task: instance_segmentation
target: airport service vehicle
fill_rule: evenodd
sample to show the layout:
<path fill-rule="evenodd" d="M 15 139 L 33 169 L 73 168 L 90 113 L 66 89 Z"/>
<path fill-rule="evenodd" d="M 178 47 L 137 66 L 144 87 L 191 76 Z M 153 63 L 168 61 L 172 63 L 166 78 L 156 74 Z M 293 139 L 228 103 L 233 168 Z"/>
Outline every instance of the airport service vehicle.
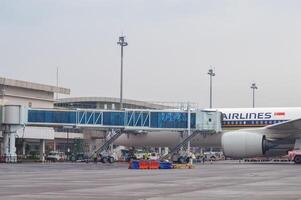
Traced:
<path fill-rule="evenodd" d="M 112 152 L 104 151 L 100 153 L 99 156 L 100 162 L 105 163 L 112 163 L 116 161 L 117 160 L 118 160 L 116 153 Z"/>
<path fill-rule="evenodd" d="M 215 161 L 224 159 L 223 152 L 219 152 L 209 151 L 208 152 L 204 152 L 205 159 L 209 161 Z"/>
<path fill-rule="evenodd" d="M 144 158 L 146 152 L 145 152 L 141 150 L 136 150 L 134 153 L 134 157 L 136 160 L 140 160 Z"/>
<path fill-rule="evenodd" d="M 148 156 L 149 160 L 158 160 L 160 158 L 159 154 L 155 152 L 150 152 L 152 153 L 148 153 Z"/>
<path fill-rule="evenodd" d="M 301 107 L 290 108 L 280 107 L 278 108 L 232 108 L 216 109 L 223 113 L 223 131 L 219 133 L 203 135 L 201 134 L 197 135 L 190 140 L 192 146 L 215 147 L 222 147 L 226 157 L 237 158 L 248 158 L 265 156 L 269 157 L 286 155 L 289 150 L 295 149 L 298 144 L 301 143 Z M 150 132 L 139 135 L 140 134 L 121 135 L 114 143 L 125 146 L 132 146 L 141 147 L 145 146 L 160 147 L 172 147 L 181 142 L 183 138 L 181 132 L 163 131 L 154 131 Z"/>
<path fill-rule="evenodd" d="M 46 156 L 46 160 L 55 162 L 58 161 L 63 161 L 67 158 L 66 157 L 64 152 L 53 151 L 50 151 L 47 157 Z"/>
<path fill-rule="evenodd" d="M 301 150 L 292 150 L 294 151 L 290 151 L 289 150 L 288 155 L 289 160 L 293 161 L 297 164 L 301 164 Z"/>
<path fill-rule="evenodd" d="M 196 158 L 194 154 L 190 152 L 188 152 L 184 150 L 183 151 L 179 151 L 178 153 L 173 155 L 171 158 L 172 162 L 175 163 L 183 164 L 185 163 L 189 163 L 190 159 L 194 159 Z"/>
<path fill-rule="evenodd" d="M 146 159 L 153 160 L 157 160 L 161 157 L 157 154 L 159 153 L 153 152 L 149 153 L 142 150 L 136 150 L 134 151 L 130 151 L 127 156 L 126 161 L 135 160 L 141 160 Z"/>

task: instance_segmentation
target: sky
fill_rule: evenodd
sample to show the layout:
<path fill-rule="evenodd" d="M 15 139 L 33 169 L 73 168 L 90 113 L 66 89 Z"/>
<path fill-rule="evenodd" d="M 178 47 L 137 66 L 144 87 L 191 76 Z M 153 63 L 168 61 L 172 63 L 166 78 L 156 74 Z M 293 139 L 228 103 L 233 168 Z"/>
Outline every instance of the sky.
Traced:
<path fill-rule="evenodd" d="M 64 0 L 0 0 L 0 76 L 10 78 L 55 85 L 57 66 L 59 70 L 59 86 L 71 88 L 71 97 L 92 96 L 119 97 L 120 71 L 120 48 L 117 44 L 118 37 L 124 34 L 129 45 L 124 50 L 124 98 L 138 100 L 180 102 L 196 102 L 202 107 L 209 107 L 209 81 L 208 70 L 211 65 L 217 75 L 213 79 L 213 107 L 252 107 L 252 91 L 250 87 L 254 81 L 258 87 L 255 94 L 256 107 L 281 107 L 301 106 L 301 93 L 299 88 L 301 81 L 301 1 L 295 0 L 183 0 Z"/>

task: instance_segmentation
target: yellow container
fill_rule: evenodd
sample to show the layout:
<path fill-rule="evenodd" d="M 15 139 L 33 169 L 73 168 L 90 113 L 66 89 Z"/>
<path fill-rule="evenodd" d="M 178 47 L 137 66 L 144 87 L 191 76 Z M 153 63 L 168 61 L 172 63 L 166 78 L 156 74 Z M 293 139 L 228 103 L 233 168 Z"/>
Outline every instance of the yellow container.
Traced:
<path fill-rule="evenodd" d="M 173 164 L 173 169 L 192 169 L 195 167 L 191 164 Z"/>

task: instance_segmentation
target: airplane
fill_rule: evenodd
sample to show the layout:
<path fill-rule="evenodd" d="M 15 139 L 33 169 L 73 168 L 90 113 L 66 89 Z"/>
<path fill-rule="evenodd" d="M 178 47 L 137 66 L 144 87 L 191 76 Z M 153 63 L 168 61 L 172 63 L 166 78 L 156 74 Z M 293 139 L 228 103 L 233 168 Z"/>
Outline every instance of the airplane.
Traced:
<path fill-rule="evenodd" d="M 277 156 L 286 155 L 288 151 L 298 147 L 301 135 L 301 107 L 276 107 L 274 108 L 226 108 L 214 109 L 223 113 L 223 118 L 222 123 L 223 131 L 220 133 L 205 135 L 196 135 L 191 141 L 191 146 L 208 147 L 218 147 L 223 149 L 225 156 L 236 158 L 248 158 L 262 156 Z M 158 147 L 172 147 L 179 143 L 183 138 L 183 133 L 175 134 L 175 132 L 167 131 L 155 131 L 142 134 L 124 134 L 117 139 L 114 143 L 119 145 L 128 146 L 136 146 L 141 147 L 145 146 Z"/>
<path fill-rule="evenodd" d="M 223 114 L 223 127 L 224 133 L 222 134 L 221 141 L 222 147 L 226 156 L 237 158 L 241 158 L 261 156 L 275 156 L 286 155 L 288 151 L 293 149 L 298 146 L 299 141 L 301 134 L 301 108 L 243 108 L 239 109 L 219 109 Z"/>

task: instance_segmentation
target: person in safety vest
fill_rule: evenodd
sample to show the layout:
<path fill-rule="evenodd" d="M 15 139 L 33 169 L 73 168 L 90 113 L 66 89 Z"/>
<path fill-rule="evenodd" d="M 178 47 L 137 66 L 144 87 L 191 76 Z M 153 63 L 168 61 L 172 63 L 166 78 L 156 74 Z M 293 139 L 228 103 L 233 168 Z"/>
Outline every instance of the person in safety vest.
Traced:
<path fill-rule="evenodd" d="M 146 152 L 143 157 L 144 159 L 145 160 L 149 160 L 149 154 Z"/>

